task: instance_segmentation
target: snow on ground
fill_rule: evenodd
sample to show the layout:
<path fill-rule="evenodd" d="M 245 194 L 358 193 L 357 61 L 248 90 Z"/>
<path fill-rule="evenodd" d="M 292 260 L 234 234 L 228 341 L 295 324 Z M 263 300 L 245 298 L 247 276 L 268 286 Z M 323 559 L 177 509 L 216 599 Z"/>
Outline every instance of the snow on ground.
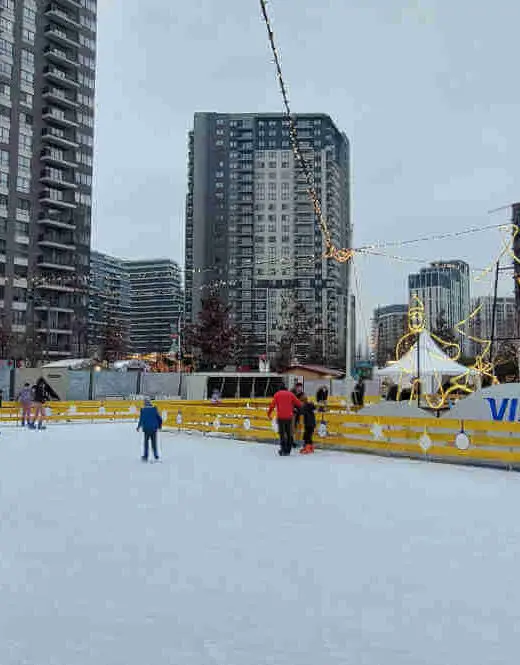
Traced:
<path fill-rule="evenodd" d="M 0 664 L 5 665 L 352 665 L 517 665 L 518 656 L 520 529 L 519 524 L 520 476 L 503 472 L 454 467 L 334 453 L 278 458 L 274 447 L 167 433 L 162 434 L 163 464 L 145 465 L 139 461 L 140 437 L 131 424 L 50 427 L 45 433 L 4 429 L 0 438 Z"/>

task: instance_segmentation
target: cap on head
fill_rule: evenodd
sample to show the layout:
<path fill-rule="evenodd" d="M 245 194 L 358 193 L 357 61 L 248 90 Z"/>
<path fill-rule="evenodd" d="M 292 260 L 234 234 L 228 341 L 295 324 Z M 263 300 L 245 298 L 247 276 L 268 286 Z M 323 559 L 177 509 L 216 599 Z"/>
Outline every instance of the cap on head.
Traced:
<path fill-rule="evenodd" d="M 145 398 L 144 401 L 144 405 L 147 406 L 151 406 L 152 404 L 151 399 L 149 398 Z"/>

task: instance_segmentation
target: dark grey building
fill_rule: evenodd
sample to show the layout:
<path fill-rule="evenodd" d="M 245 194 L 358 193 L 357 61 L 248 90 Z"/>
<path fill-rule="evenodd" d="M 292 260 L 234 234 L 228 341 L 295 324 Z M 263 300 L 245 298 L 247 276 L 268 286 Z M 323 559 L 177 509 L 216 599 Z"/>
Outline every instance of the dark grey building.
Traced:
<path fill-rule="evenodd" d="M 130 305 L 130 339 L 132 352 L 141 354 L 154 352 L 167 353 L 172 345 L 172 335 L 177 334 L 179 330 L 183 307 L 183 298 L 181 272 L 179 265 L 173 261 L 166 259 L 154 259 L 138 261 L 125 261 L 123 265 L 127 272 L 129 281 Z"/>
<path fill-rule="evenodd" d="M 372 323 L 372 338 L 371 343 L 373 359 L 378 367 L 382 367 L 389 361 L 396 360 L 396 348 L 399 341 L 408 330 L 408 305 L 404 304 L 397 304 L 379 307 L 374 311 L 374 315 Z"/>
<path fill-rule="evenodd" d="M 130 285 L 127 272 L 121 259 L 98 252 L 92 251 L 90 259 L 90 270 L 91 274 L 89 300 L 89 356 L 96 356 L 103 346 L 108 330 L 119 331 L 122 336 L 123 343 L 126 348 L 130 350 L 130 330 L 129 326 L 130 312 Z"/>
<path fill-rule="evenodd" d="M 349 266 L 323 259 L 324 244 L 307 192 L 306 182 L 292 151 L 288 120 L 282 114 L 231 114 L 197 113 L 189 137 L 188 162 L 188 189 L 186 215 L 186 320 L 193 320 L 199 310 L 201 297 L 212 285 L 232 307 L 233 316 L 247 338 L 251 340 L 255 356 L 268 351 L 271 357 L 283 333 L 288 309 L 294 302 L 303 303 L 311 323 L 309 329 L 302 330 L 302 340 L 306 345 L 311 338 L 313 348 L 320 351 L 328 362 L 345 359 Z M 349 152 L 348 138 L 336 128 L 329 116 L 321 114 L 304 114 L 296 117 L 301 146 L 314 177 L 315 186 L 335 244 L 341 247 L 351 246 Z M 304 354 L 303 345 L 295 351 Z"/>
<path fill-rule="evenodd" d="M 516 337 L 520 336 L 520 202 L 519 202 L 512 205 L 512 218 L 513 240 L 513 251 L 516 258 L 513 262 L 513 266 L 515 287 L 514 287 L 516 311 Z"/>
<path fill-rule="evenodd" d="M 36 360 L 82 355 L 86 349 L 92 182 L 96 31 L 96 2 L 92 0 L 1 0 L 0 5 L 0 298 L 2 305 L 2 329 L 9 339 L 9 355 Z"/>
<path fill-rule="evenodd" d="M 432 262 L 428 267 L 422 269 L 416 274 L 409 275 L 408 285 L 410 302 L 413 296 L 417 296 L 424 304 L 427 328 L 432 331 L 436 331 L 442 318 L 449 329 L 455 332 L 455 327 L 470 315 L 470 293 L 469 266 L 465 261 L 457 260 Z M 465 349 L 468 340 L 462 336 L 461 341 Z"/>
<path fill-rule="evenodd" d="M 89 309 L 89 336 L 91 353 L 96 353 L 103 345 L 107 332 L 116 331 L 121 334 L 128 354 L 168 353 L 172 344 L 172 335 L 178 333 L 182 316 L 183 302 L 181 271 L 177 263 L 167 259 L 158 259 L 127 261 L 97 252 L 92 252 L 91 263 L 91 287 Z"/>

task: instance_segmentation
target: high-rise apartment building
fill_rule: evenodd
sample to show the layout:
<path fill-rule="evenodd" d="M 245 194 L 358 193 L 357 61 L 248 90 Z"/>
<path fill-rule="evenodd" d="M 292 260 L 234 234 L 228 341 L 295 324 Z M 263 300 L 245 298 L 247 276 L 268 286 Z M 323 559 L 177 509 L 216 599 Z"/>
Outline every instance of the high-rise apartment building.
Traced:
<path fill-rule="evenodd" d="M 513 264 L 515 287 L 514 291 L 515 295 L 516 313 L 515 312 L 516 336 L 520 338 L 520 260 L 513 260 Z M 513 239 L 513 250 L 516 257 L 520 259 L 520 202 L 519 202 L 512 205 L 512 217 Z"/>
<path fill-rule="evenodd" d="M 124 260 L 96 252 L 92 252 L 91 261 L 91 286 L 89 308 L 89 344 L 92 354 L 102 348 L 107 335 L 114 330 L 122 337 L 124 347 L 129 354 L 167 353 L 171 349 L 173 335 L 178 333 L 183 307 L 183 297 L 180 265 L 168 259 L 134 260 Z"/>
<path fill-rule="evenodd" d="M 303 304 L 311 326 L 302 332 L 302 344 L 296 346 L 295 352 L 300 362 L 306 361 L 303 348 L 311 341 L 313 348 L 329 362 L 345 359 L 349 265 L 323 259 L 324 243 L 308 196 L 306 181 L 292 150 L 288 120 L 282 114 L 232 114 L 196 113 L 189 139 L 189 166 L 186 220 L 186 318 L 193 321 L 200 307 L 201 296 L 213 286 L 232 307 L 233 316 L 256 354 L 273 353 L 284 331 L 287 316 L 294 303 Z M 349 141 L 326 114 L 307 114 L 295 116 L 302 149 L 314 178 L 315 187 L 335 244 L 340 247 L 351 246 L 349 159 Z"/>
<path fill-rule="evenodd" d="M 90 259 L 89 319 L 89 355 L 95 356 L 103 345 L 108 328 L 114 328 L 120 333 L 125 346 L 130 350 L 130 286 L 128 276 L 122 260 L 99 252 L 92 251 Z"/>
<path fill-rule="evenodd" d="M 183 298 L 181 272 L 179 265 L 173 261 L 166 259 L 154 259 L 152 260 L 125 261 L 123 265 L 128 275 L 130 299 L 130 339 L 132 352 L 141 354 L 154 352 L 166 353 L 171 349 L 173 335 L 178 333 L 183 310 Z"/>
<path fill-rule="evenodd" d="M 446 326 L 452 330 L 470 314 L 469 265 L 459 260 L 434 262 L 416 274 L 409 275 L 409 296 L 410 300 L 416 295 L 423 302 L 425 310 L 426 325 L 430 330 L 436 331 L 442 319 Z"/>
<path fill-rule="evenodd" d="M 373 358 L 378 367 L 382 367 L 389 361 L 396 360 L 396 348 L 399 341 L 408 330 L 408 305 L 402 304 L 397 304 L 379 307 L 375 310 L 372 325 L 372 338 L 371 342 Z"/>
<path fill-rule="evenodd" d="M 497 297 L 495 308 L 495 332 L 494 336 L 495 342 L 493 356 L 497 354 L 505 343 L 516 344 L 516 310 L 515 297 Z M 481 340 L 487 341 L 492 339 L 493 315 L 493 296 L 485 296 L 472 299 L 471 310 L 476 313 L 470 322 L 468 332 L 471 336 Z M 484 352 L 485 346 L 480 342 L 469 340 L 468 355 L 474 357 Z"/>
<path fill-rule="evenodd" d="M 96 33 L 96 1 L 90 0 L 0 0 L 0 278 L 1 326 L 9 341 L 9 354 L 32 360 L 49 359 L 83 354 L 86 347 L 91 214 Z"/>

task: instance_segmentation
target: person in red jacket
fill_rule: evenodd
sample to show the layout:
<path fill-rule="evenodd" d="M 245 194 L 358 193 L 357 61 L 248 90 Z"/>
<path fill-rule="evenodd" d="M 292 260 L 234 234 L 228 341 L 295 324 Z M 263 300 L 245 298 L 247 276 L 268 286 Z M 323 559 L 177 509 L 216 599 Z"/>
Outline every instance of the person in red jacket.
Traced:
<path fill-rule="evenodd" d="M 274 396 L 268 410 L 268 417 L 271 418 L 273 412 L 276 408 L 279 435 L 280 439 L 280 448 L 279 453 L 282 457 L 290 455 L 293 445 L 293 428 L 294 408 L 300 409 L 302 404 L 291 391 L 284 389 L 278 391 Z"/>

